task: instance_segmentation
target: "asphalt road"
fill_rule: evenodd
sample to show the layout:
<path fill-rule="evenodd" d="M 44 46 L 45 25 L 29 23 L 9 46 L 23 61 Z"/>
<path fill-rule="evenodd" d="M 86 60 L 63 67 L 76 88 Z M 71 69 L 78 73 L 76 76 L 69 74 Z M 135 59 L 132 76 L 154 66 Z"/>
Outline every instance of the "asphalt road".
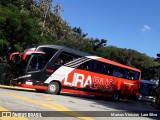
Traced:
<path fill-rule="evenodd" d="M 52 119 L 61 120 L 75 120 L 79 119 L 88 120 L 98 120 L 115 119 L 122 120 L 127 119 L 125 120 L 132 119 L 137 120 L 160 119 L 160 118 L 156 116 L 159 115 L 158 110 L 159 109 L 154 108 L 151 103 L 147 103 L 138 101 L 128 100 L 121 100 L 117 102 L 112 101 L 108 99 L 98 100 L 93 96 L 83 95 L 78 95 L 67 93 L 62 93 L 59 95 L 54 95 L 43 93 L 37 93 L 35 90 L 31 89 L 25 89 L 17 87 L 4 86 L 0 85 L 0 120 L 35 120 L 54 120 Z"/>

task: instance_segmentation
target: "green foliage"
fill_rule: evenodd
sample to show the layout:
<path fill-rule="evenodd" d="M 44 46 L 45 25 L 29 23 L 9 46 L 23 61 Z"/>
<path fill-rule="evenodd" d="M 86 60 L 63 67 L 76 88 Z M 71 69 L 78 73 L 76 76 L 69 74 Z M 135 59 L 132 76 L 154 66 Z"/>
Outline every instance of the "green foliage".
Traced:
<path fill-rule="evenodd" d="M 20 9 L 12 4 L 10 4 L 6 7 L 2 6 L 0 8 L 0 45 L 11 45 L 13 49 L 20 50 L 24 49 L 27 46 L 33 44 L 37 44 L 41 42 L 46 40 L 45 37 L 40 37 L 40 32 L 39 20 L 35 18 L 30 16 L 30 11 L 26 10 L 18 10 Z"/>
<path fill-rule="evenodd" d="M 58 44 L 63 45 L 94 54 L 116 61 L 123 64 L 138 68 L 142 71 L 142 79 L 152 79 L 156 78 L 155 72 L 149 69 L 160 64 L 150 57 L 140 53 L 134 50 L 128 49 L 124 49 L 118 48 L 114 46 L 107 46 L 107 40 L 103 39 L 99 39 L 87 38 L 87 34 L 83 32 L 80 27 L 73 27 L 69 26 L 67 22 L 61 18 L 60 12 L 63 10 L 60 4 L 55 4 L 57 5 L 52 4 L 52 0 L 1 0 L 0 3 L 0 57 L 7 58 L 9 53 L 15 51 L 20 51 L 29 46 L 35 44 Z"/>

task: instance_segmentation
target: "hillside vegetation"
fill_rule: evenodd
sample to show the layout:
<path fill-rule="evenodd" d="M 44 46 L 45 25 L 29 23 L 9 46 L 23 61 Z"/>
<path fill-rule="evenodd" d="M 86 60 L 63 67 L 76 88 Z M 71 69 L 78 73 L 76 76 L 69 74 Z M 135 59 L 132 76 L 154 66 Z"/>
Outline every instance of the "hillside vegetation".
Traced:
<path fill-rule="evenodd" d="M 138 52 L 134 50 L 128 49 L 117 48 L 116 46 L 107 46 L 107 40 L 104 39 L 92 38 L 87 37 L 87 34 L 83 32 L 81 28 L 76 26 L 72 28 L 68 23 L 69 21 L 63 20 L 60 14 L 63 9 L 60 4 L 56 4 L 53 0 L 0 0 L 0 57 L 3 61 L 7 61 L 9 53 L 16 51 L 20 51 L 24 49 L 28 46 L 35 44 L 54 44 L 65 45 L 69 47 L 84 51 L 104 57 L 108 59 L 116 61 L 121 63 L 127 65 L 138 68 L 142 71 L 142 79 L 156 79 L 156 75 L 154 71 L 149 69 L 160 64 L 153 60 L 155 59 L 143 54 Z"/>

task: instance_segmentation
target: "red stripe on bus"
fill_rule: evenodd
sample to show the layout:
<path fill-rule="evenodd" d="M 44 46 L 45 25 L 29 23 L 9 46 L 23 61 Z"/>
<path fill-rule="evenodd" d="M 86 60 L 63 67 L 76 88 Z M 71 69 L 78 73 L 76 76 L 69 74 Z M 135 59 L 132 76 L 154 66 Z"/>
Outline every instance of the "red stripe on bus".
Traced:
<path fill-rule="evenodd" d="M 16 86 L 27 88 L 38 89 L 43 90 L 47 90 L 47 86 L 40 86 L 34 85 L 36 86 L 32 85 L 23 84 L 19 84 Z"/>
<path fill-rule="evenodd" d="M 36 89 L 47 90 L 47 87 L 45 86 L 36 86 L 24 84 L 20 84 L 21 87 L 30 88 Z"/>

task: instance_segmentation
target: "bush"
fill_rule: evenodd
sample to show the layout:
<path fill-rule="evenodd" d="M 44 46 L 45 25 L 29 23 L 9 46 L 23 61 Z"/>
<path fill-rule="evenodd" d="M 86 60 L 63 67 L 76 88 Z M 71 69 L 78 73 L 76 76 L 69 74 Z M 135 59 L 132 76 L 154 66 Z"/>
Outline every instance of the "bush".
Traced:
<path fill-rule="evenodd" d="M 10 67 L 8 63 L 0 63 L 0 84 L 5 85 L 10 85 L 10 77 L 8 76 L 10 76 L 9 72 L 10 74 Z"/>

